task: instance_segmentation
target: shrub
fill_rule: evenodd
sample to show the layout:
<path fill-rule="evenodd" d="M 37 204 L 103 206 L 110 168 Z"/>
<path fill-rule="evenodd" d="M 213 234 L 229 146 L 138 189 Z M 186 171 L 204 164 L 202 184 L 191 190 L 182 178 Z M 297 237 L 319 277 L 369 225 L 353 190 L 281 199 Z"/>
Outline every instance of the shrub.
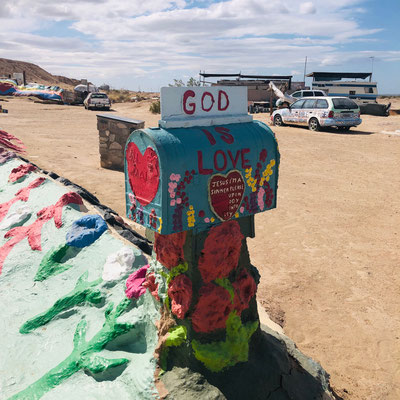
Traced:
<path fill-rule="evenodd" d="M 149 109 L 151 113 L 156 114 L 160 114 L 160 100 L 158 100 L 152 103 L 151 104 Z"/>

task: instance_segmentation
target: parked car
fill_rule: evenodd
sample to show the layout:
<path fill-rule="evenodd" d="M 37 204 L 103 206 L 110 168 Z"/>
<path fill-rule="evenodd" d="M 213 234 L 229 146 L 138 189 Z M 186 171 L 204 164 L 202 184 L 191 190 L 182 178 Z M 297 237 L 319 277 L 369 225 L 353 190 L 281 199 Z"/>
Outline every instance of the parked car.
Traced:
<path fill-rule="evenodd" d="M 326 96 L 327 95 L 324 91 L 320 90 L 299 90 L 294 92 L 293 92 L 290 96 L 294 98 L 293 102 L 294 101 L 301 98 L 306 97 Z M 285 104 L 289 105 L 288 101 L 285 99 L 278 99 L 276 102 L 276 107 L 279 107 Z"/>
<path fill-rule="evenodd" d="M 338 97 L 322 96 L 324 97 L 306 98 L 298 100 L 288 107 L 274 111 L 271 117 L 272 122 L 277 126 L 281 126 L 285 124 L 308 125 L 309 129 L 313 131 L 318 131 L 322 127 L 335 127 L 342 131 L 346 131 L 353 127 L 361 124 L 360 114 L 360 110 L 357 104 L 352 100 L 346 97 Z"/>
<path fill-rule="evenodd" d="M 95 109 L 99 108 L 107 110 L 109 110 L 111 106 L 111 102 L 107 95 L 108 94 L 103 93 L 93 92 L 88 94 L 84 101 L 84 105 L 86 109 Z"/>

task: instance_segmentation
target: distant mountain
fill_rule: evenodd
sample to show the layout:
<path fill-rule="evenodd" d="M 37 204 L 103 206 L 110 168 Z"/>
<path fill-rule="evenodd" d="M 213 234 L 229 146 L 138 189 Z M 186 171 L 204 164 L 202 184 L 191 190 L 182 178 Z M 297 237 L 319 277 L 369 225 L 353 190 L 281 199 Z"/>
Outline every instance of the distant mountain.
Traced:
<path fill-rule="evenodd" d="M 25 70 L 25 74 L 27 83 L 34 82 L 40 84 L 49 85 L 53 86 L 54 85 L 69 89 L 79 84 L 81 82 L 78 80 L 69 78 L 62 76 L 53 75 L 46 71 L 42 68 L 35 64 L 26 62 L 0 58 L 0 77 L 8 77 L 14 73 L 21 73 Z"/>

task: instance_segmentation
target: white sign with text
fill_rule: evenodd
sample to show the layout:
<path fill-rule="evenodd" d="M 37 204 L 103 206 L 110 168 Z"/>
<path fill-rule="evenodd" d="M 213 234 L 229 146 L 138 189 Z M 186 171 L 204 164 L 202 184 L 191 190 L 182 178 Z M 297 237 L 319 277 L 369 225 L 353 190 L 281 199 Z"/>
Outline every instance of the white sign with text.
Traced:
<path fill-rule="evenodd" d="M 159 122 L 160 127 L 167 128 L 171 128 L 218 125 L 222 124 L 251 122 L 253 118 L 248 114 L 247 87 L 210 86 L 212 87 L 165 87 L 161 88 L 161 119 Z"/>

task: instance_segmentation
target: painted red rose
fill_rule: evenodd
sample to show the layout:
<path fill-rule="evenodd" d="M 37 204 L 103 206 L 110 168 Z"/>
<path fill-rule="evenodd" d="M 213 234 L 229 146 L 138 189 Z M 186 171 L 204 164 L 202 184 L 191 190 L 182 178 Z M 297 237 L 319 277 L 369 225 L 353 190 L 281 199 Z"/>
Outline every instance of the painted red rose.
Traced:
<path fill-rule="evenodd" d="M 243 269 L 240 273 L 236 281 L 232 284 L 234 288 L 235 293 L 234 302 L 234 307 L 238 312 L 240 316 L 242 311 L 248 308 L 250 300 L 254 297 L 257 289 L 257 284 L 247 270 Z"/>
<path fill-rule="evenodd" d="M 170 269 L 178 265 L 183 261 L 184 257 L 183 246 L 185 242 L 186 236 L 186 231 L 183 232 L 170 234 L 168 235 L 161 235 L 155 232 L 155 237 L 154 248 L 156 255 L 157 260 L 167 268 Z"/>
<path fill-rule="evenodd" d="M 198 265 L 203 281 L 207 283 L 218 278 L 222 278 L 228 276 L 231 271 L 237 267 L 241 249 L 242 241 L 244 237 L 240 231 L 240 227 L 237 221 L 228 221 L 210 229 L 209 234 L 205 241 L 203 250 L 202 250 Z"/>
<path fill-rule="evenodd" d="M 190 306 L 190 304 L 192 297 L 192 283 L 190 279 L 185 275 L 181 274 L 172 280 L 169 286 L 168 291 L 168 295 L 171 300 L 171 309 L 172 313 L 176 315 L 179 319 L 183 319 Z"/>
<path fill-rule="evenodd" d="M 192 316 L 192 323 L 193 327 L 196 332 L 208 333 L 217 329 L 221 329 L 225 328 L 227 318 L 232 310 L 233 306 L 229 292 L 224 288 L 211 283 L 202 287 L 199 292 L 199 300 Z"/>
<path fill-rule="evenodd" d="M 146 275 L 145 280 L 142 285 L 145 288 L 149 289 L 149 290 L 153 297 L 157 299 L 157 301 L 161 301 L 160 300 L 158 293 L 158 283 L 156 283 L 156 278 L 154 272 L 151 273 Z"/>

